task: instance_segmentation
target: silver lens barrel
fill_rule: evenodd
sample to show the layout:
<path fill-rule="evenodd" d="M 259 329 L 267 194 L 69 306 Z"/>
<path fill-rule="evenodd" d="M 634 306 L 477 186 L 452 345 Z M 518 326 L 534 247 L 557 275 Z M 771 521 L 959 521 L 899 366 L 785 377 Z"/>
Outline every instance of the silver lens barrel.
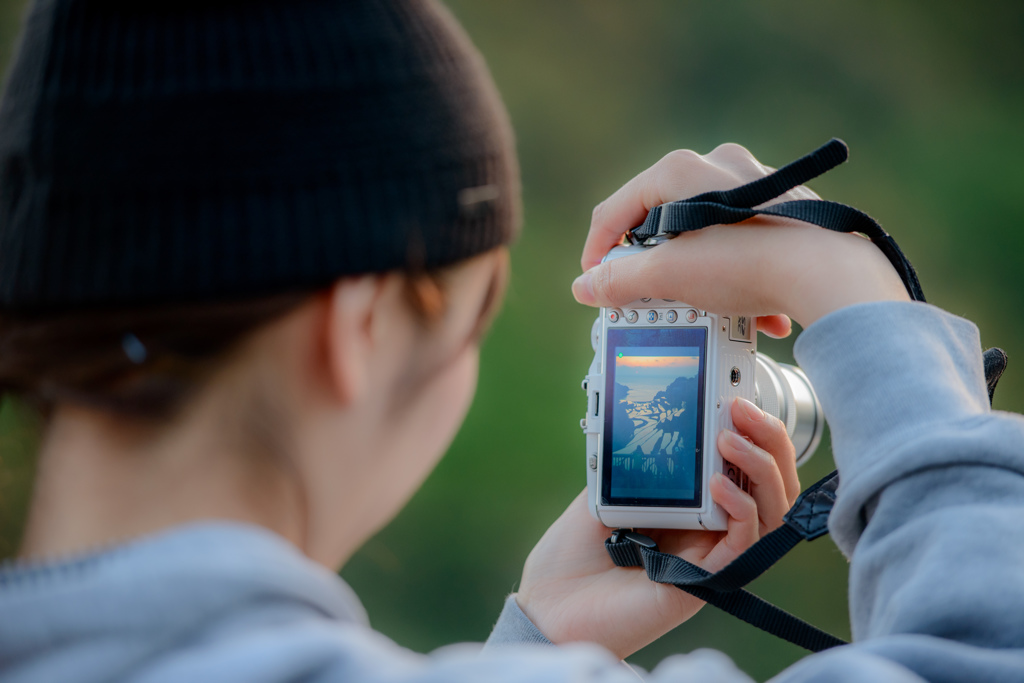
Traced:
<path fill-rule="evenodd" d="M 799 467 L 811 457 L 821 441 L 825 422 L 821 404 L 804 372 L 797 366 L 778 363 L 765 355 L 758 352 L 756 360 L 755 383 L 755 403 L 764 411 L 780 419 L 786 426 L 787 432 L 796 449 L 796 463 Z"/>

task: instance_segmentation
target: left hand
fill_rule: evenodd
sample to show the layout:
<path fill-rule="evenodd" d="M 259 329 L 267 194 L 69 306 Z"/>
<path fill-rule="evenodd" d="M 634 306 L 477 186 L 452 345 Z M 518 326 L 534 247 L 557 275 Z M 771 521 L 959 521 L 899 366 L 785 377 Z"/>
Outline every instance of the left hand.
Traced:
<path fill-rule="evenodd" d="M 790 318 L 806 328 L 825 315 L 848 305 L 877 301 L 906 301 L 910 300 L 898 274 L 881 251 L 862 236 L 825 230 L 797 220 L 760 216 L 732 225 L 718 225 L 680 235 L 654 248 L 623 258 L 600 262 L 611 248 L 622 241 L 623 233 L 642 222 L 651 207 L 712 190 L 727 190 L 766 176 L 772 171 L 739 145 L 725 144 L 703 156 L 687 150 L 674 151 L 627 183 L 595 209 L 581 262 L 585 272 L 573 284 L 574 297 L 581 303 L 597 307 L 619 307 L 643 297 L 671 299 L 722 315 L 737 313 L 758 317 L 758 328 L 775 336 L 787 336 Z M 801 185 L 767 204 L 794 199 L 818 199 L 817 195 Z"/>
<path fill-rule="evenodd" d="M 584 491 L 544 535 L 527 559 L 517 600 L 519 606 L 548 639 L 557 644 L 575 641 L 597 642 L 623 659 L 693 616 L 705 603 L 673 586 L 651 582 L 642 569 L 616 567 L 606 553 L 603 542 L 611 532 L 590 515 Z M 711 496 L 729 515 L 727 532 L 688 530 L 644 530 L 664 552 L 675 554 L 713 573 L 723 568 L 765 534 L 777 527 L 799 493 L 794 449 L 781 422 L 739 398 L 730 409 L 736 432 L 723 431 L 717 440 L 721 455 L 749 475 L 751 493 L 747 494 L 719 473 L 711 479 Z"/>

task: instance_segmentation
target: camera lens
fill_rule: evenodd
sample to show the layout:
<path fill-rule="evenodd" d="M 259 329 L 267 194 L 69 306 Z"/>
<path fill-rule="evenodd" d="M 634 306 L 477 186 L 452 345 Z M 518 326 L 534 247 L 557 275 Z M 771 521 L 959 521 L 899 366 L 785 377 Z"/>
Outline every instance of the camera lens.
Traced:
<path fill-rule="evenodd" d="M 820 443 L 825 423 L 821 404 L 804 372 L 797 366 L 779 363 L 759 352 L 756 359 L 755 382 L 755 403 L 764 411 L 780 419 L 786 425 L 787 433 L 795 446 L 797 466 L 801 465 L 809 459 Z"/>

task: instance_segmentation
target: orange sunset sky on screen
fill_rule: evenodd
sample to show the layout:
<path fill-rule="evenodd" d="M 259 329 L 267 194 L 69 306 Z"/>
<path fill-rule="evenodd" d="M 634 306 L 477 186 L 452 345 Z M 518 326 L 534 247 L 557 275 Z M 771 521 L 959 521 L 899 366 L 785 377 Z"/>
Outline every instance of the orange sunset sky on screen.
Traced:
<path fill-rule="evenodd" d="M 621 367 L 644 368 L 674 368 L 697 367 L 699 358 L 697 356 L 622 356 L 616 358 L 616 366 Z"/>

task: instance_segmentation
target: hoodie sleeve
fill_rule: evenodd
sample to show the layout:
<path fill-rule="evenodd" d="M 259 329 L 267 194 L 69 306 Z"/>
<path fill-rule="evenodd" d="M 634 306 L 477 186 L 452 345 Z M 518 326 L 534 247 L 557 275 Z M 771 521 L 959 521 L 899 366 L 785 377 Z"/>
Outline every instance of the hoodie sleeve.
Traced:
<path fill-rule="evenodd" d="M 826 316 L 808 328 L 796 343 L 795 356 L 819 393 L 831 430 L 833 451 L 842 478 L 829 529 L 837 545 L 850 559 L 850 608 L 855 645 L 805 659 L 779 677 L 787 681 L 806 680 L 810 672 L 833 669 L 861 654 L 890 660 L 928 680 L 1024 680 L 1024 570 L 1024 420 L 1019 415 L 990 410 L 978 331 L 972 323 L 920 302 L 859 304 Z"/>

